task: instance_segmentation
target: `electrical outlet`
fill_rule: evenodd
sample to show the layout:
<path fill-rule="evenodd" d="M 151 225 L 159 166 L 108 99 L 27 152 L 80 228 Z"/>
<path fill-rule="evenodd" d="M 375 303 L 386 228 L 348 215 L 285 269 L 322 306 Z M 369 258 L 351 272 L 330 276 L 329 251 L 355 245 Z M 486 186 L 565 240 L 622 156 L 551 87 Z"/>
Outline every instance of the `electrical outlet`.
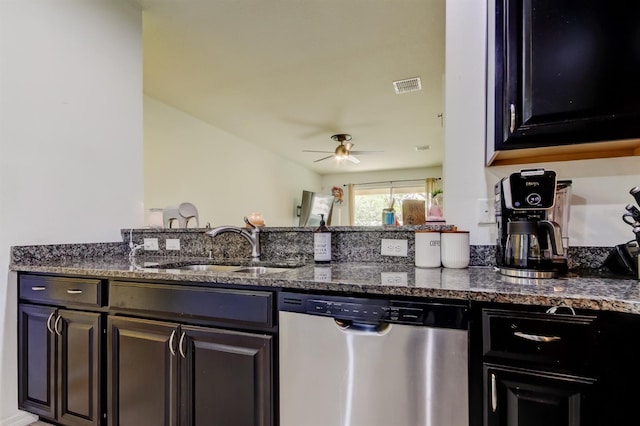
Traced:
<path fill-rule="evenodd" d="M 489 224 L 495 222 L 494 213 L 492 210 L 492 203 L 487 199 L 477 199 L 476 204 L 476 222 L 479 224 Z"/>
<path fill-rule="evenodd" d="M 147 251 L 155 251 L 159 250 L 158 243 L 158 238 L 144 238 L 144 250 Z"/>
<path fill-rule="evenodd" d="M 408 241 L 405 239 L 382 239 L 381 244 L 381 255 L 386 256 L 398 256 L 407 257 L 408 247 Z"/>
<path fill-rule="evenodd" d="M 385 285 L 407 285 L 407 272 L 381 272 L 381 283 Z"/>
<path fill-rule="evenodd" d="M 166 250 L 180 250 L 180 239 L 166 239 L 165 242 L 166 246 Z"/>

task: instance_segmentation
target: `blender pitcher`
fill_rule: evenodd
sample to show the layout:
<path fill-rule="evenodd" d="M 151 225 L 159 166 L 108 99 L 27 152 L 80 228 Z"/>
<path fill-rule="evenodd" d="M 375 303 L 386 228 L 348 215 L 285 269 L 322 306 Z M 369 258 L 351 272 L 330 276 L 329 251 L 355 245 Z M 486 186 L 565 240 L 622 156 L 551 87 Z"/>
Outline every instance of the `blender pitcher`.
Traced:
<path fill-rule="evenodd" d="M 561 231 L 562 245 L 565 254 L 569 246 L 569 224 L 571 197 L 571 188 L 572 180 L 558 180 L 556 187 L 556 196 L 554 206 L 548 215 L 548 219 L 558 224 Z"/>

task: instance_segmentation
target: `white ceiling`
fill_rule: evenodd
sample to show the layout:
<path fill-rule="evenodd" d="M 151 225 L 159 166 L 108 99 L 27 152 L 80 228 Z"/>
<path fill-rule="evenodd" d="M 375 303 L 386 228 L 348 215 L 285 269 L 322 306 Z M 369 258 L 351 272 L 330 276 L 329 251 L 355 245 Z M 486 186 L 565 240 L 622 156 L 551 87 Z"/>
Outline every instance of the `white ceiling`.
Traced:
<path fill-rule="evenodd" d="M 441 114 L 443 110 L 445 0 L 132 0 L 140 3 L 143 10 L 144 90 L 146 94 L 249 142 L 263 147 L 322 174 L 436 166 L 442 164 L 443 132 Z M 323 154 L 301 152 L 305 150 L 334 150 L 336 143 L 329 138 L 336 133 L 348 133 L 353 136 L 354 150 L 384 150 L 384 154 L 359 155 L 360 164 L 336 164 L 332 159 L 315 163 Z M 395 95 L 392 81 L 421 76 L 423 91 Z M 429 151 L 416 151 L 415 146 L 430 145 Z"/>

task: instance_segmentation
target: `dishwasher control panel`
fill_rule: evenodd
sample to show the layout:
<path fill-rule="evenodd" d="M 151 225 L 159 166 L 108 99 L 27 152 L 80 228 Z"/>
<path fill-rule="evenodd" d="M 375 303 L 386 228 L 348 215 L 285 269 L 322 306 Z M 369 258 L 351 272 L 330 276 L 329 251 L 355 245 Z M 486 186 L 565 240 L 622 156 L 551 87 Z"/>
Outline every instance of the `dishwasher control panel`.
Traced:
<path fill-rule="evenodd" d="M 423 309 L 400 306 L 383 306 L 374 304 L 337 301 L 331 301 L 320 299 L 309 299 L 307 305 L 307 313 L 331 316 L 339 318 L 392 322 L 414 322 L 422 325 L 423 313 Z"/>
<path fill-rule="evenodd" d="M 453 328 L 467 328 L 467 306 L 461 303 L 435 302 L 416 302 L 403 300 L 347 297 L 328 295 L 300 294 L 296 293 L 283 292 L 278 295 L 278 305 L 279 311 L 295 312 L 304 314 L 331 317 L 336 319 L 356 321 L 368 323 L 396 323 Z"/>

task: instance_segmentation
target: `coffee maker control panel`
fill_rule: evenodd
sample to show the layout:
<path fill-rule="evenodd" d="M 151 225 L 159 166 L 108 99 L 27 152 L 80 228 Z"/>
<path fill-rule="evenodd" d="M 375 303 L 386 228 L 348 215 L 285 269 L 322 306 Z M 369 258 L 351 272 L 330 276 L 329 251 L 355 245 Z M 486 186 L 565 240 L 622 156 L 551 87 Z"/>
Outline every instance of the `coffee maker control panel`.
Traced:
<path fill-rule="evenodd" d="M 542 169 L 532 169 L 530 170 L 521 170 L 520 173 L 514 173 L 502 180 L 504 201 L 506 208 L 516 210 L 532 210 L 549 209 L 553 208 L 555 202 L 556 172 Z"/>

